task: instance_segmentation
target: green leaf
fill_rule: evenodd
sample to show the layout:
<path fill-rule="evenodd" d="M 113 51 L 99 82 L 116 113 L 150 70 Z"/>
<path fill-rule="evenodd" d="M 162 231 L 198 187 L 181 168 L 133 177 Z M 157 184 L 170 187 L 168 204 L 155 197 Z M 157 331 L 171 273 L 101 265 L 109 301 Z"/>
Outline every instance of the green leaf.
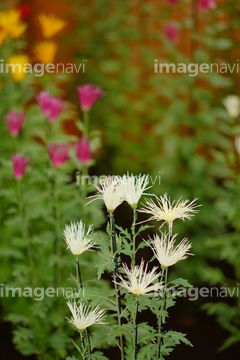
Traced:
<path fill-rule="evenodd" d="M 106 357 L 102 352 L 98 351 L 95 352 L 91 354 L 87 357 L 90 360 L 108 360 L 110 359 Z"/>
<path fill-rule="evenodd" d="M 192 286 L 188 281 L 188 280 L 180 278 L 179 278 L 172 280 L 169 282 L 175 286 L 182 286 L 188 288 L 188 287 L 192 287 Z"/>
<path fill-rule="evenodd" d="M 117 225 L 116 224 L 116 228 L 120 231 L 121 236 L 122 235 L 127 239 L 131 241 L 132 239 L 131 235 L 127 229 L 123 229 L 123 228 Z"/>

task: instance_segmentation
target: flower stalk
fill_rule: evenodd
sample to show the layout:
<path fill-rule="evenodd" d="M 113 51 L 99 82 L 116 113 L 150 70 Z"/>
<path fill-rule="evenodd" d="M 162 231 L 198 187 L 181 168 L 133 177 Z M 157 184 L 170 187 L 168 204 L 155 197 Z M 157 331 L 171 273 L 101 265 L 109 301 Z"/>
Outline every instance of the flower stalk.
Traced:
<path fill-rule="evenodd" d="M 160 308 L 158 320 L 158 339 L 157 343 L 158 347 L 157 359 L 160 359 L 161 353 L 161 347 L 163 343 L 163 322 L 164 324 L 162 317 L 163 318 L 162 314 L 166 309 L 166 291 L 168 279 L 168 268 L 164 268 L 163 267 L 161 280 L 163 285 L 163 291 L 162 302 Z"/>
<path fill-rule="evenodd" d="M 137 213 L 136 208 L 137 210 L 136 206 L 132 206 L 133 212 L 133 220 L 131 228 L 132 236 L 132 248 L 133 252 L 132 257 L 132 262 L 133 266 L 135 266 L 136 260 L 136 235 L 137 237 L 136 230 Z"/>
<path fill-rule="evenodd" d="M 84 126 L 83 133 L 84 137 L 88 138 L 89 126 L 89 112 L 87 111 L 83 111 L 83 118 Z"/>
<path fill-rule="evenodd" d="M 58 234 L 59 224 L 59 218 L 57 201 L 56 188 L 56 182 L 54 169 L 52 167 L 52 176 L 49 176 L 50 190 L 51 197 L 52 203 L 52 207 L 53 227 L 53 252 L 57 257 L 59 254 L 59 238 Z M 59 265 L 57 262 L 54 267 L 54 284 L 60 283 L 60 272 Z"/>
<path fill-rule="evenodd" d="M 138 313 L 139 299 L 137 295 L 137 298 L 135 308 L 135 312 L 133 320 L 134 335 L 133 344 L 134 351 L 133 354 L 133 359 L 135 360 L 137 359 L 138 345 L 138 330 L 137 317 Z"/>
<path fill-rule="evenodd" d="M 76 257 L 75 261 L 76 265 L 76 276 L 78 285 L 80 289 L 83 289 L 83 285 L 82 280 L 80 266 L 79 261 L 79 257 Z"/>
<path fill-rule="evenodd" d="M 118 255 L 116 254 L 117 248 L 116 240 L 115 223 L 114 214 L 112 210 L 110 213 L 109 211 L 110 225 L 110 232 L 111 248 L 112 254 L 114 258 L 114 263 L 113 280 L 116 293 L 117 316 L 118 318 L 118 325 L 120 328 L 122 324 L 121 319 L 121 300 L 120 289 L 117 281 L 118 275 Z M 121 360 L 124 360 L 123 341 L 123 337 L 121 333 L 119 336 L 119 345 L 121 353 Z"/>

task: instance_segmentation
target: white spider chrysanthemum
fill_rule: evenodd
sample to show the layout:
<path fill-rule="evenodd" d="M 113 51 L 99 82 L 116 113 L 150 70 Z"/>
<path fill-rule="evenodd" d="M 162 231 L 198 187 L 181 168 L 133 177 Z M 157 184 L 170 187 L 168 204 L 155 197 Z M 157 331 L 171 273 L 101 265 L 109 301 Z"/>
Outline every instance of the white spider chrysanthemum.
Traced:
<path fill-rule="evenodd" d="M 117 275 L 121 281 L 118 285 L 125 288 L 130 292 L 135 295 L 144 295 L 148 293 L 153 291 L 157 291 L 163 288 L 162 283 L 158 283 L 151 285 L 154 280 L 158 279 L 161 274 L 162 273 L 156 273 L 157 267 L 154 267 L 148 274 L 147 269 L 147 264 L 145 270 L 144 269 L 144 262 L 142 259 L 140 266 L 132 266 L 130 270 L 125 263 L 124 265 L 123 263 L 123 267 L 125 271 L 128 278 L 128 280 L 125 280 L 121 275 Z"/>
<path fill-rule="evenodd" d="M 75 300 L 73 302 L 69 301 L 68 300 L 67 304 L 72 314 L 72 318 L 70 319 L 67 318 L 68 322 L 73 324 L 79 331 L 81 331 L 94 324 L 105 324 L 103 321 L 106 316 L 105 314 L 105 310 L 104 309 L 100 309 L 99 305 L 94 308 L 92 308 L 82 303 L 77 304 Z"/>
<path fill-rule="evenodd" d="M 174 220 L 179 219 L 185 220 L 186 219 L 192 219 L 190 218 L 196 214 L 199 210 L 195 208 L 201 206 L 196 204 L 198 198 L 194 198 L 190 203 L 188 200 L 181 201 L 181 197 L 175 204 L 175 200 L 171 205 L 170 198 L 167 197 L 167 194 L 165 194 L 157 199 L 157 204 L 151 199 L 146 199 L 146 204 L 144 208 L 139 209 L 139 212 L 142 212 L 153 215 L 149 220 L 163 221 L 162 227 L 166 223 L 172 224 Z"/>
<path fill-rule="evenodd" d="M 148 187 L 149 181 L 149 176 L 147 175 L 142 175 L 134 176 L 132 173 L 131 175 L 127 174 L 128 175 L 123 175 L 122 179 L 122 183 L 124 191 L 125 199 L 129 204 L 131 206 L 137 206 L 138 203 L 140 198 L 144 192 L 146 190 L 150 188 L 151 186 Z"/>
<path fill-rule="evenodd" d="M 63 230 L 64 238 L 65 241 L 68 247 L 74 256 L 78 256 L 87 250 L 89 250 L 96 244 L 88 236 L 92 234 L 93 230 L 93 226 L 91 225 L 89 226 L 87 231 L 85 230 L 85 226 L 81 220 L 79 222 L 75 223 L 71 223 L 71 225 L 66 225 L 64 231 Z"/>
<path fill-rule="evenodd" d="M 175 247 L 174 246 L 176 239 L 177 234 L 176 234 L 172 237 L 170 241 L 168 239 L 168 234 L 166 233 L 160 237 L 156 234 L 152 240 L 152 245 L 151 247 L 154 253 L 160 264 L 164 267 L 168 267 L 173 265 L 177 263 L 178 261 L 186 259 L 188 255 L 194 255 L 190 253 L 189 254 L 190 247 L 191 249 L 191 243 L 187 240 L 189 239 L 185 238 Z"/>
<path fill-rule="evenodd" d="M 101 187 L 94 185 L 98 191 L 99 193 L 95 195 L 88 197 L 93 199 L 88 203 L 98 199 L 102 199 L 104 202 L 106 207 L 109 212 L 113 212 L 124 200 L 125 199 L 123 190 L 123 186 L 121 182 L 121 178 L 117 176 L 109 176 L 106 180 L 101 183 Z"/>

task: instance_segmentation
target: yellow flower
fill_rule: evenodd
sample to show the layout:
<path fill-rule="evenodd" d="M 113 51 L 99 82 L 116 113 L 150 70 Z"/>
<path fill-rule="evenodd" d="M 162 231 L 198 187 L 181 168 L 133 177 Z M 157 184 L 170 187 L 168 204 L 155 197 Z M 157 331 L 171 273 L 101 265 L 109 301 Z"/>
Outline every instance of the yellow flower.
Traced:
<path fill-rule="evenodd" d="M 11 56 L 8 60 L 8 65 L 11 72 L 11 74 L 13 78 L 16 82 L 20 82 L 23 81 L 26 75 L 26 71 L 25 73 L 24 70 L 25 65 L 29 63 L 29 57 L 26 55 L 14 55 L 16 56 Z"/>
<path fill-rule="evenodd" d="M 26 24 L 22 23 L 17 23 L 15 27 L 11 29 L 11 32 L 10 36 L 12 39 L 16 39 L 18 38 L 25 32 L 26 28 Z"/>
<path fill-rule="evenodd" d="M 66 25 L 66 22 L 63 20 L 52 15 L 40 14 L 38 17 L 39 22 L 41 27 L 42 33 L 45 38 L 50 38 L 54 36 L 60 32 Z"/>
<path fill-rule="evenodd" d="M 57 48 L 57 44 L 51 41 L 44 41 L 39 43 L 35 46 L 34 52 L 37 59 L 39 61 L 44 64 L 53 63 L 56 54 Z"/>
<path fill-rule="evenodd" d="M 0 25 L 1 31 L 4 37 L 3 39 L 7 38 L 16 39 L 22 35 L 26 29 L 26 24 L 23 23 L 20 18 L 20 12 L 14 9 L 10 9 L 10 10 L 0 12 Z M 0 36 L 0 41 L 1 39 L 1 34 Z"/>

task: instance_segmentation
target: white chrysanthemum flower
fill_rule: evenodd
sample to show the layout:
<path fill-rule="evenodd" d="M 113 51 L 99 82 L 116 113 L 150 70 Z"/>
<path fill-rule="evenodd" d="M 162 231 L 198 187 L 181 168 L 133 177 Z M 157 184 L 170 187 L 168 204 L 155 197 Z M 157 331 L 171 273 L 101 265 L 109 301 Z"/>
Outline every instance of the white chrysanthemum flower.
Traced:
<path fill-rule="evenodd" d="M 95 195 L 88 197 L 94 199 L 89 202 L 89 203 L 93 201 L 98 199 L 102 199 L 104 202 L 106 207 L 109 212 L 113 212 L 124 200 L 125 199 L 124 195 L 123 186 L 121 182 L 121 178 L 118 176 L 109 176 L 106 180 L 101 183 L 101 187 L 94 185 L 98 191 L 99 193 Z"/>
<path fill-rule="evenodd" d="M 72 314 L 72 318 L 70 319 L 67 318 L 68 322 L 73 324 L 79 331 L 81 331 L 94 324 L 105 324 L 103 321 L 106 315 L 105 314 L 105 310 L 102 309 L 101 310 L 99 304 L 96 308 L 92 308 L 82 303 L 77 304 L 75 300 L 73 302 L 69 301 L 68 300 L 67 304 Z"/>
<path fill-rule="evenodd" d="M 79 222 L 75 223 L 71 223 L 71 225 L 66 225 L 64 231 L 63 230 L 64 238 L 65 241 L 68 247 L 74 256 L 78 256 L 87 250 L 89 250 L 96 244 L 88 236 L 92 234 L 93 230 L 93 226 L 91 224 L 88 228 L 87 232 L 86 233 L 85 226 L 81 220 Z"/>
<path fill-rule="evenodd" d="M 196 207 L 201 206 L 196 204 L 198 198 L 194 198 L 190 203 L 189 200 L 180 201 L 182 200 L 180 198 L 175 204 L 174 200 L 172 204 L 171 204 L 170 200 L 167 196 L 167 194 L 163 194 L 165 195 L 157 199 L 157 204 L 151 199 L 146 199 L 146 203 L 145 207 L 137 211 L 142 212 L 152 215 L 151 219 L 149 220 L 163 221 L 162 227 L 166 223 L 172 224 L 174 220 L 179 219 L 185 220 L 186 218 L 190 220 L 192 216 L 199 211 Z"/>
<path fill-rule="evenodd" d="M 140 198 L 144 192 L 146 190 L 150 188 L 151 186 L 148 187 L 149 181 L 149 176 L 147 175 L 142 175 L 134 176 L 132 173 L 131 175 L 127 174 L 128 175 L 123 175 L 122 179 L 122 183 L 124 191 L 125 199 L 129 204 L 131 206 L 137 206 L 138 203 Z"/>
<path fill-rule="evenodd" d="M 154 267 L 148 274 L 147 271 L 147 264 L 145 270 L 144 269 L 144 262 L 142 259 L 140 266 L 132 266 L 131 269 L 128 269 L 127 265 L 123 263 L 123 267 L 125 271 L 128 278 L 128 280 L 125 280 L 121 275 L 117 275 L 121 281 L 119 285 L 125 288 L 130 292 L 135 295 L 144 295 L 150 292 L 155 291 L 162 289 L 162 283 L 158 283 L 151 285 L 154 280 L 158 279 L 161 274 L 162 273 L 156 273 L 157 267 Z"/>
<path fill-rule="evenodd" d="M 235 118 L 239 116 L 240 112 L 240 100 L 238 96 L 234 95 L 228 95 L 223 99 L 223 103 L 226 108 L 227 111 L 230 117 Z"/>
<path fill-rule="evenodd" d="M 168 234 L 166 233 L 161 236 L 161 238 L 156 234 L 152 240 L 152 245 L 151 247 L 154 253 L 160 264 L 164 267 L 168 267 L 173 265 L 179 261 L 182 260 L 186 259 L 188 255 L 194 255 L 190 253 L 189 254 L 190 247 L 191 249 L 191 243 L 187 240 L 189 239 L 185 238 L 175 247 L 174 246 L 176 239 L 177 234 L 176 234 L 172 237 L 170 241 L 168 239 Z"/>

